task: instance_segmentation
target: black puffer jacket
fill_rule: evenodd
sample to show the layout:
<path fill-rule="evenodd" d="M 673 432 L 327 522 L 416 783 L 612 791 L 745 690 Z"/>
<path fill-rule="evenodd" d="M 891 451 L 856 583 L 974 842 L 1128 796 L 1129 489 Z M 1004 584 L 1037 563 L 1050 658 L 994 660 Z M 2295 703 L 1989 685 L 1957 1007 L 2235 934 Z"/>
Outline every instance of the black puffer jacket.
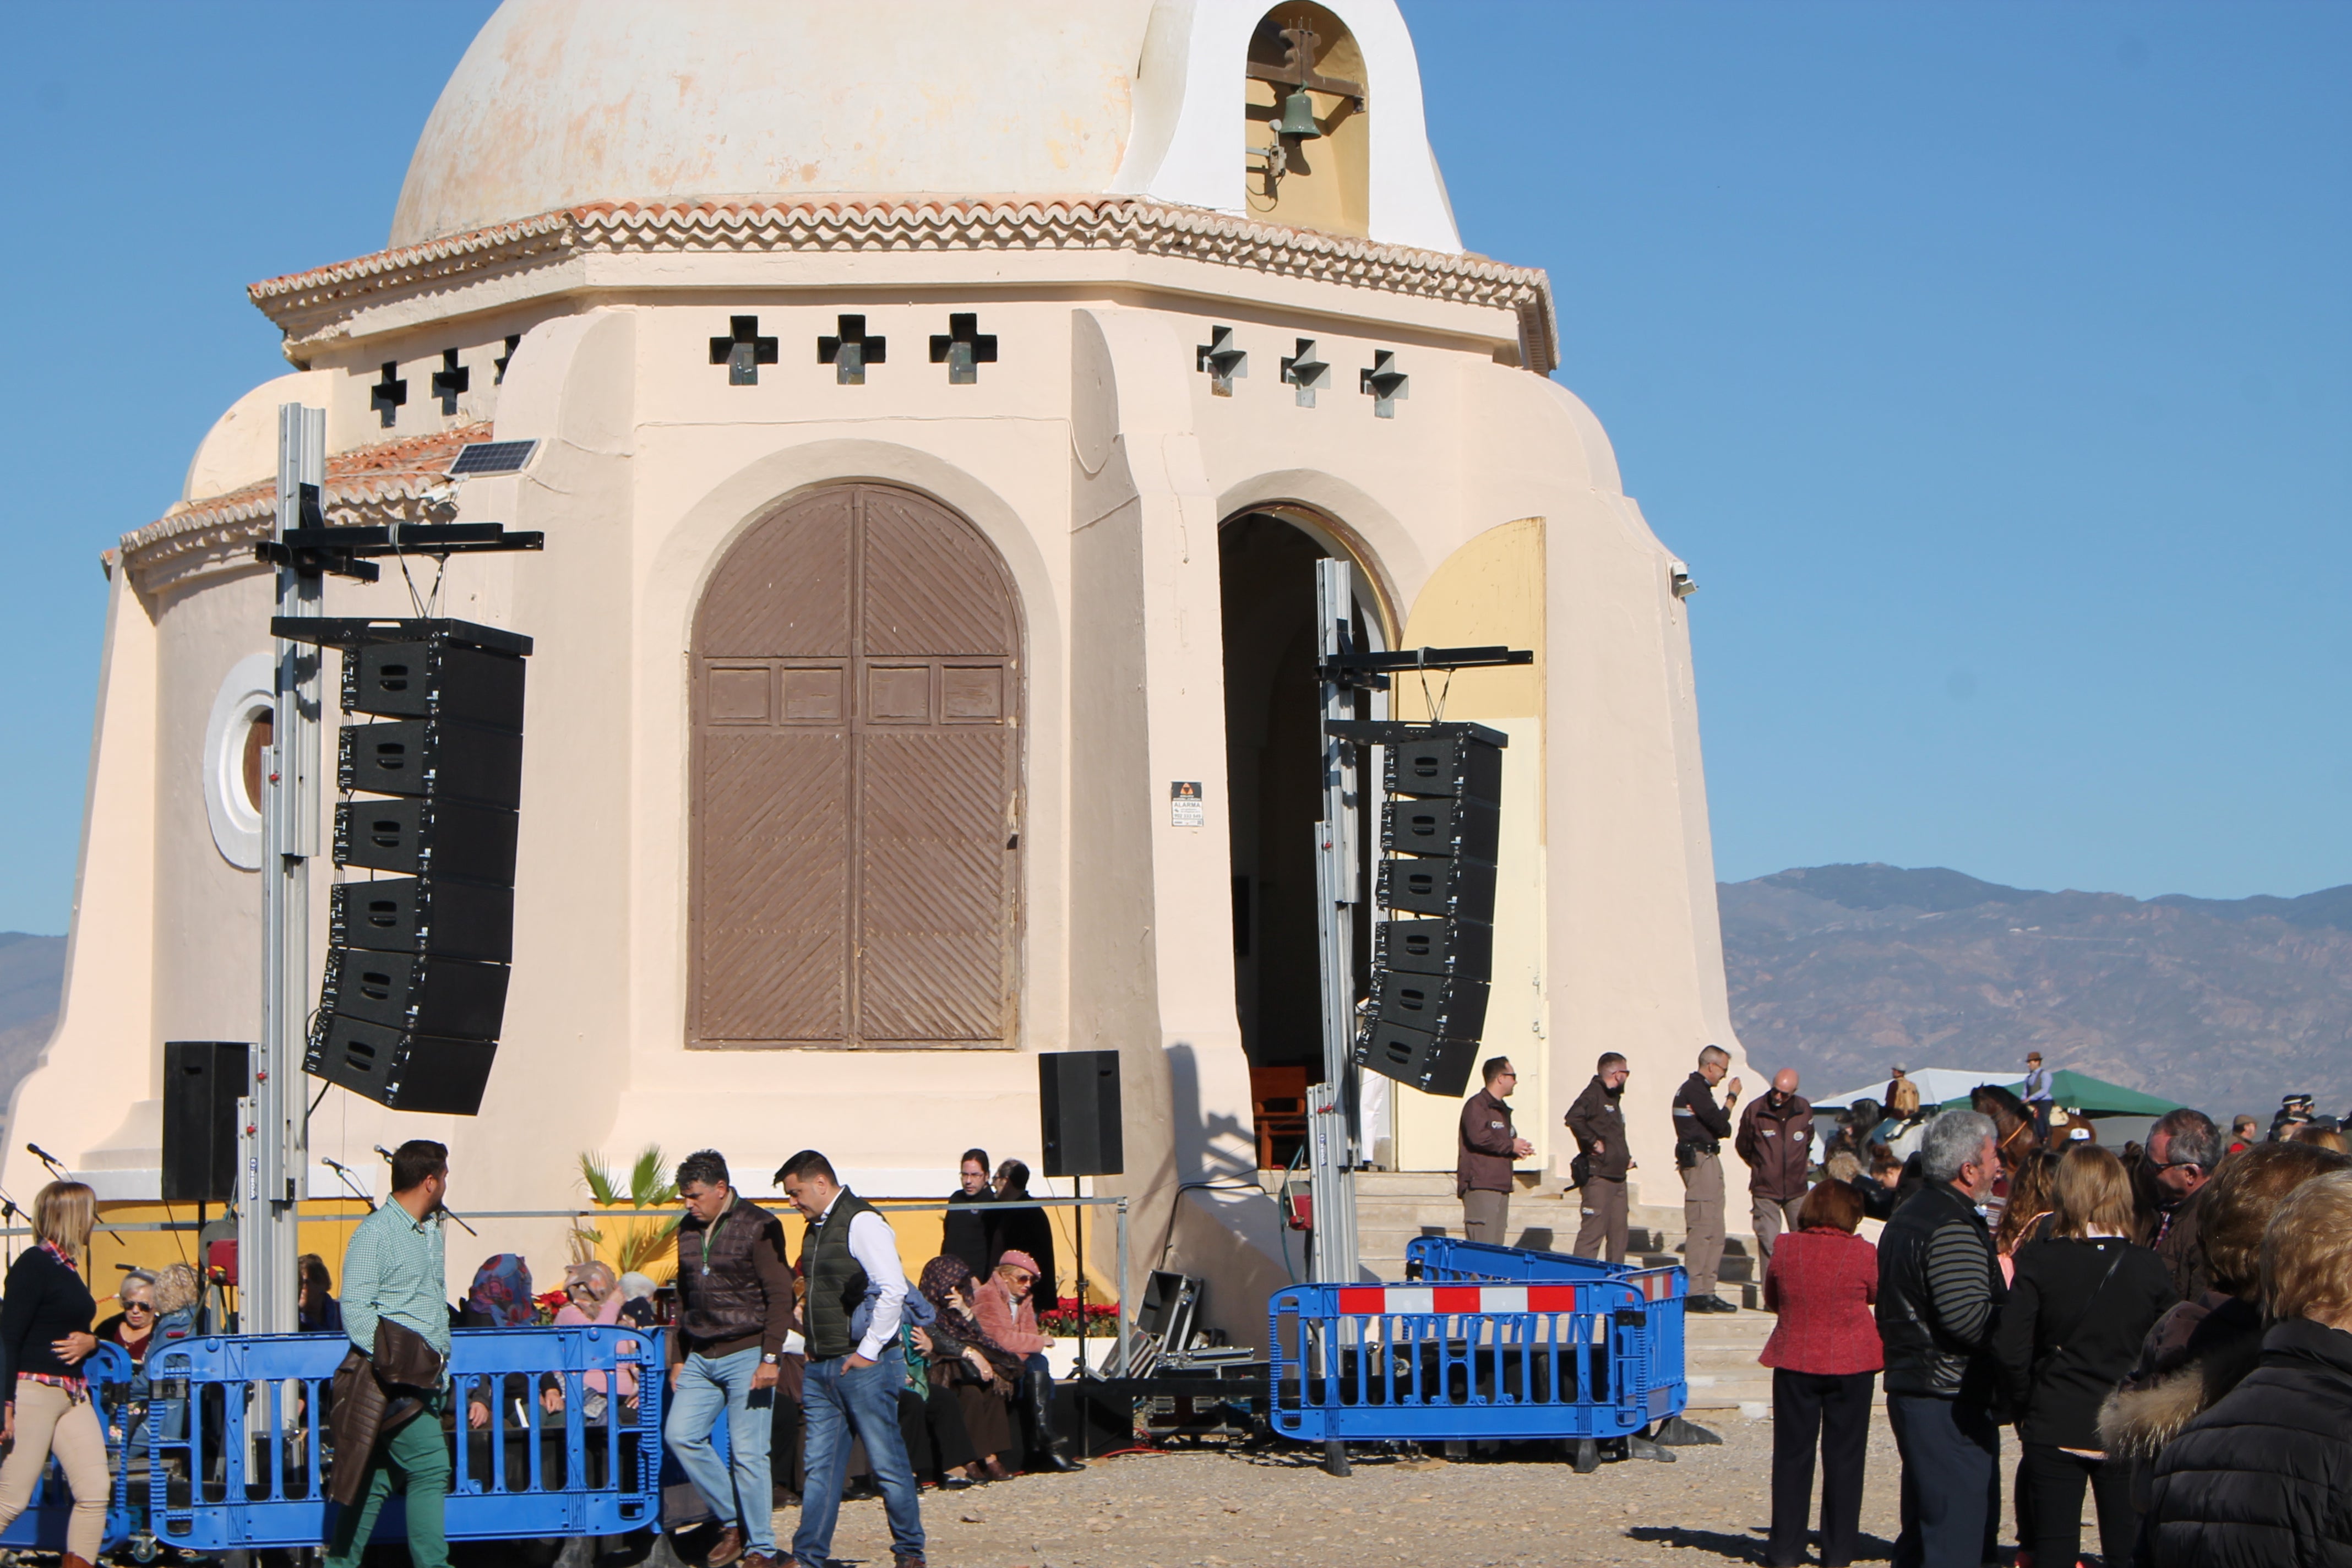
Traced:
<path fill-rule="evenodd" d="M 1998 1401 L 1991 1346 L 1995 1321 L 2006 1293 L 1989 1229 L 1971 1200 L 1948 1183 L 1928 1181 L 1897 1209 L 1879 1240 L 1880 1277 L 1875 1312 L 1885 1357 L 1885 1387 L 1890 1394 L 1961 1398 L 1990 1407 Z"/>
<path fill-rule="evenodd" d="M 2278 1322 L 2267 1330 L 2258 1367 L 2168 1445 L 2157 1461 L 2140 1551 L 2144 1568 L 2338 1568 L 2352 1564 L 2352 1334 L 2296 1318 Z"/>

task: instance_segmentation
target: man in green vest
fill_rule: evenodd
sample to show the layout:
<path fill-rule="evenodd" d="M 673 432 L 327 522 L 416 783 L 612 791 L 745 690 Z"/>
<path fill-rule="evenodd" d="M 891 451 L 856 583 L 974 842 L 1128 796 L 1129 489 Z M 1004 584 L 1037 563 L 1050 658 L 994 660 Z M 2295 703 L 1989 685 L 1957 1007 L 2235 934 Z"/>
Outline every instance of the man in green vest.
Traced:
<path fill-rule="evenodd" d="M 826 1568 L 853 1436 L 862 1440 L 884 1499 L 892 1537 L 893 1568 L 925 1568 L 925 1544 L 916 1483 L 898 1421 L 897 1394 L 905 1372 L 899 1330 L 908 1286 L 891 1227 L 877 1210 L 841 1185 L 826 1156 L 810 1149 L 793 1155 L 776 1173 L 777 1182 L 807 1224 L 800 1267 L 806 1282 L 805 1324 L 807 1358 L 803 1395 L 807 1474 L 792 1552 L 799 1568 Z"/>

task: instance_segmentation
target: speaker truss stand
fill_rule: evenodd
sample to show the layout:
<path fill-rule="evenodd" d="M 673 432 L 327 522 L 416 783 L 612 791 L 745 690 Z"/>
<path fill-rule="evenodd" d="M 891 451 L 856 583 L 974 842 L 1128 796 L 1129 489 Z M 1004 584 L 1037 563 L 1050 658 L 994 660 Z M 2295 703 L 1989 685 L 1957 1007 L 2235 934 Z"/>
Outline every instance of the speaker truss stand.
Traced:
<path fill-rule="evenodd" d="M 1354 1184 L 1356 1076 L 1351 1049 L 1355 1010 L 1353 908 L 1359 898 L 1356 848 L 1357 763 L 1355 744 L 1327 733 L 1322 736 L 1324 799 L 1323 819 L 1317 826 L 1317 877 L 1324 1075 L 1308 1094 L 1309 1176 L 1314 1210 L 1309 1271 L 1317 1282 L 1354 1283 L 1359 1265 Z M 1320 666 L 1352 650 L 1351 567 L 1344 561 L 1327 559 L 1316 563 L 1316 616 Z M 1355 718 L 1355 697 L 1352 688 L 1327 674 L 1318 689 L 1325 723 Z"/>
<path fill-rule="evenodd" d="M 274 641 L 274 710 L 265 795 L 264 944 L 260 1049 L 256 1053 L 237 1179 L 239 1326 L 247 1334 L 297 1331 L 299 1201 L 307 1163 L 307 1108 L 299 1078 L 310 976 L 309 958 L 310 862 L 319 848 L 322 649 L 280 637 Z M 324 487 L 326 411 L 290 404 L 279 407 L 275 542 L 303 530 L 305 504 L 320 509 Z M 322 577 L 282 555 L 275 576 L 278 616 L 313 620 L 322 614 Z"/>

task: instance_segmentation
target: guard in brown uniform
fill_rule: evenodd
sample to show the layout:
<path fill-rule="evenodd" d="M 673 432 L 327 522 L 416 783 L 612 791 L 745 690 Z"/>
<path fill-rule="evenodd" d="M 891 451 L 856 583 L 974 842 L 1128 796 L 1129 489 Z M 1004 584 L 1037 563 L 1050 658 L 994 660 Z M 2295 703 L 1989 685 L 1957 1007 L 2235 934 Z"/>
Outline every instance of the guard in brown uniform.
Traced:
<path fill-rule="evenodd" d="M 1466 1101 L 1459 1122 L 1456 1194 L 1463 1202 L 1465 1240 L 1507 1245 L 1507 1212 L 1512 1185 L 1512 1162 L 1533 1152 L 1533 1144 L 1517 1135 L 1506 1099 L 1516 1089 L 1516 1074 L 1507 1058 L 1496 1057 L 1483 1063 L 1484 1088 Z"/>
<path fill-rule="evenodd" d="M 1797 1092 L 1801 1079 L 1795 1069 L 1783 1068 L 1776 1074 L 1767 1095 L 1750 1104 L 1740 1119 L 1734 1148 L 1749 1168 L 1752 1226 L 1763 1263 L 1769 1264 L 1777 1237 L 1784 1231 L 1801 1229 L 1799 1211 L 1810 1187 L 1811 1150 L 1813 1133 L 1811 1106 Z"/>
<path fill-rule="evenodd" d="M 1736 1312 L 1737 1306 L 1715 1294 L 1726 1237 L 1724 1181 L 1719 1159 L 1720 1141 L 1731 1132 L 1730 1115 L 1743 1087 L 1738 1079 L 1730 1080 L 1724 1106 L 1717 1106 L 1713 1090 L 1727 1073 L 1730 1058 L 1721 1047 L 1710 1044 L 1698 1054 L 1697 1068 L 1678 1089 L 1672 1105 L 1677 1167 L 1685 1188 L 1686 1312 Z"/>
<path fill-rule="evenodd" d="M 1581 1220 L 1573 1250 L 1576 1256 L 1623 1263 L 1628 1239 L 1627 1175 L 1635 1163 L 1629 1156 L 1621 1097 L 1630 1071 L 1625 1057 L 1611 1052 L 1599 1058 L 1596 1074 L 1565 1115 L 1563 1122 L 1575 1137 L 1580 1152 L 1571 1165 L 1571 1177 L 1580 1194 Z"/>

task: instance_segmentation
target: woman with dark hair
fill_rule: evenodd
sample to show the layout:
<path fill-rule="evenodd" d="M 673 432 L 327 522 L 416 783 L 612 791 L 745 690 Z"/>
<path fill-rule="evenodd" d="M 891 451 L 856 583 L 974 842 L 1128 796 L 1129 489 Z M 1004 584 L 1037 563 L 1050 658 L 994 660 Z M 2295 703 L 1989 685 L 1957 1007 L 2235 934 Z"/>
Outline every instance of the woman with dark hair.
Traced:
<path fill-rule="evenodd" d="M 2260 1304 L 2262 1245 L 2270 1220 L 2285 1197 L 2311 1179 L 2352 1168 L 2352 1158 L 2291 1141 L 2257 1143 L 2222 1163 L 2217 1174 L 2198 1194 L 2200 1245 L 2213 1289 L 2168 1312 L 2146 1337 L 2137 1366 L 2101 1408 L 2099 1431 L 2110 1454 L 2129 1458 L 2144 1475 L 2163 1447 L 2192 1419 L 2231 1390 L 2257 1364 L 2265 1324 Z"/>
<path fill-rule="evenodd" d="M 2138 1515 L 2131 1500 L 2128 1467 L 2110 1461 L 2097 1429 L 2100 1404 L 2129 1371 L 2147 1333 L 2179 1299 L 2162 1262 L 2151 1249 L 2137 1244 L 2132 1183 L 2115 1153 L 2087 1143 L 2059 1159 L 2053 1184 L 2055 1221 L 2051 1235 L 2017 1253 L 2015 1276 L 1992 1341 L 2024 1450 L 2023 1476 L 2031 1504 L 2020 1510 L 2032 1521 L 2034 1563 L 2073 1564 L 2080 1550 L 2082 1508 L 2086 1483 L 2096 1505 L 2104 1559 L 2112 1563 L 2128 1563 L 2137 1541 Z"/>
<path fill-rule="evenodd" d="M 2051 1150 L 2037 1149 L 2021 1155 L 2010 1179 L 2010 1189 L 1994 1235 L 1995 1249 L 2006 1281 L 2014 1281 L 2014 1258 L 2021 1247 L 2047 1234 L 2054 1215 L 2054 1179 L 2059 1155 Z"/>
<path fill-rule="evenodd" d="M 929 1386 L 953 1394 L 974 1461 L 965 1470 L 973 1479 L 1003 1479 L 1012 1473 L 1007 1461 L 1014 1450 L 1009 1407 L 1023 1372 L 1022 1358 L 996 1344 L 980 1327 L 975 1314 L 974 1275 L 962 1258 L 944 1254 L 925 1264 L 918 1288 L 934 1310 L 935 1322 L 923 1331 L 929 1346 L 923 1353 Z"/>
<path fill-rule="evenodd" d="M 298 1259 L 299 1297 L 298 1301 L 298 1329 L 303 1332 L 343 1332 L 343 1326 L 340 1304 L 331 1294 L 331 1279 L 321 1256 L 303 1253 Z"/>
<path fill-rule="evenodd" d="M 1806 1527 L 1817 1446 L 1822 1468 L 1820 1561 L 1832 1568 L 1852 1563 L 1859 1541 L 1859 1520 L 1875 1376 L 1885 1361 L 1873 1311 L 1878 1276 L 1876 1251 L 1854 1233 L 1864 1215 L 1863 1197 L 1846 1183 L 1823 1182 L 1809 1192 L 1800 1211 L 1801 1229 L 1778 1239 L 1764 1279 L 1764 1304 L 1779 1317 L 1759 1361 L 1773 1369 L 1774 1411 L 1771 1525 L 1766 1561 L 1780 1568 L 1803 1562 Z"/>

